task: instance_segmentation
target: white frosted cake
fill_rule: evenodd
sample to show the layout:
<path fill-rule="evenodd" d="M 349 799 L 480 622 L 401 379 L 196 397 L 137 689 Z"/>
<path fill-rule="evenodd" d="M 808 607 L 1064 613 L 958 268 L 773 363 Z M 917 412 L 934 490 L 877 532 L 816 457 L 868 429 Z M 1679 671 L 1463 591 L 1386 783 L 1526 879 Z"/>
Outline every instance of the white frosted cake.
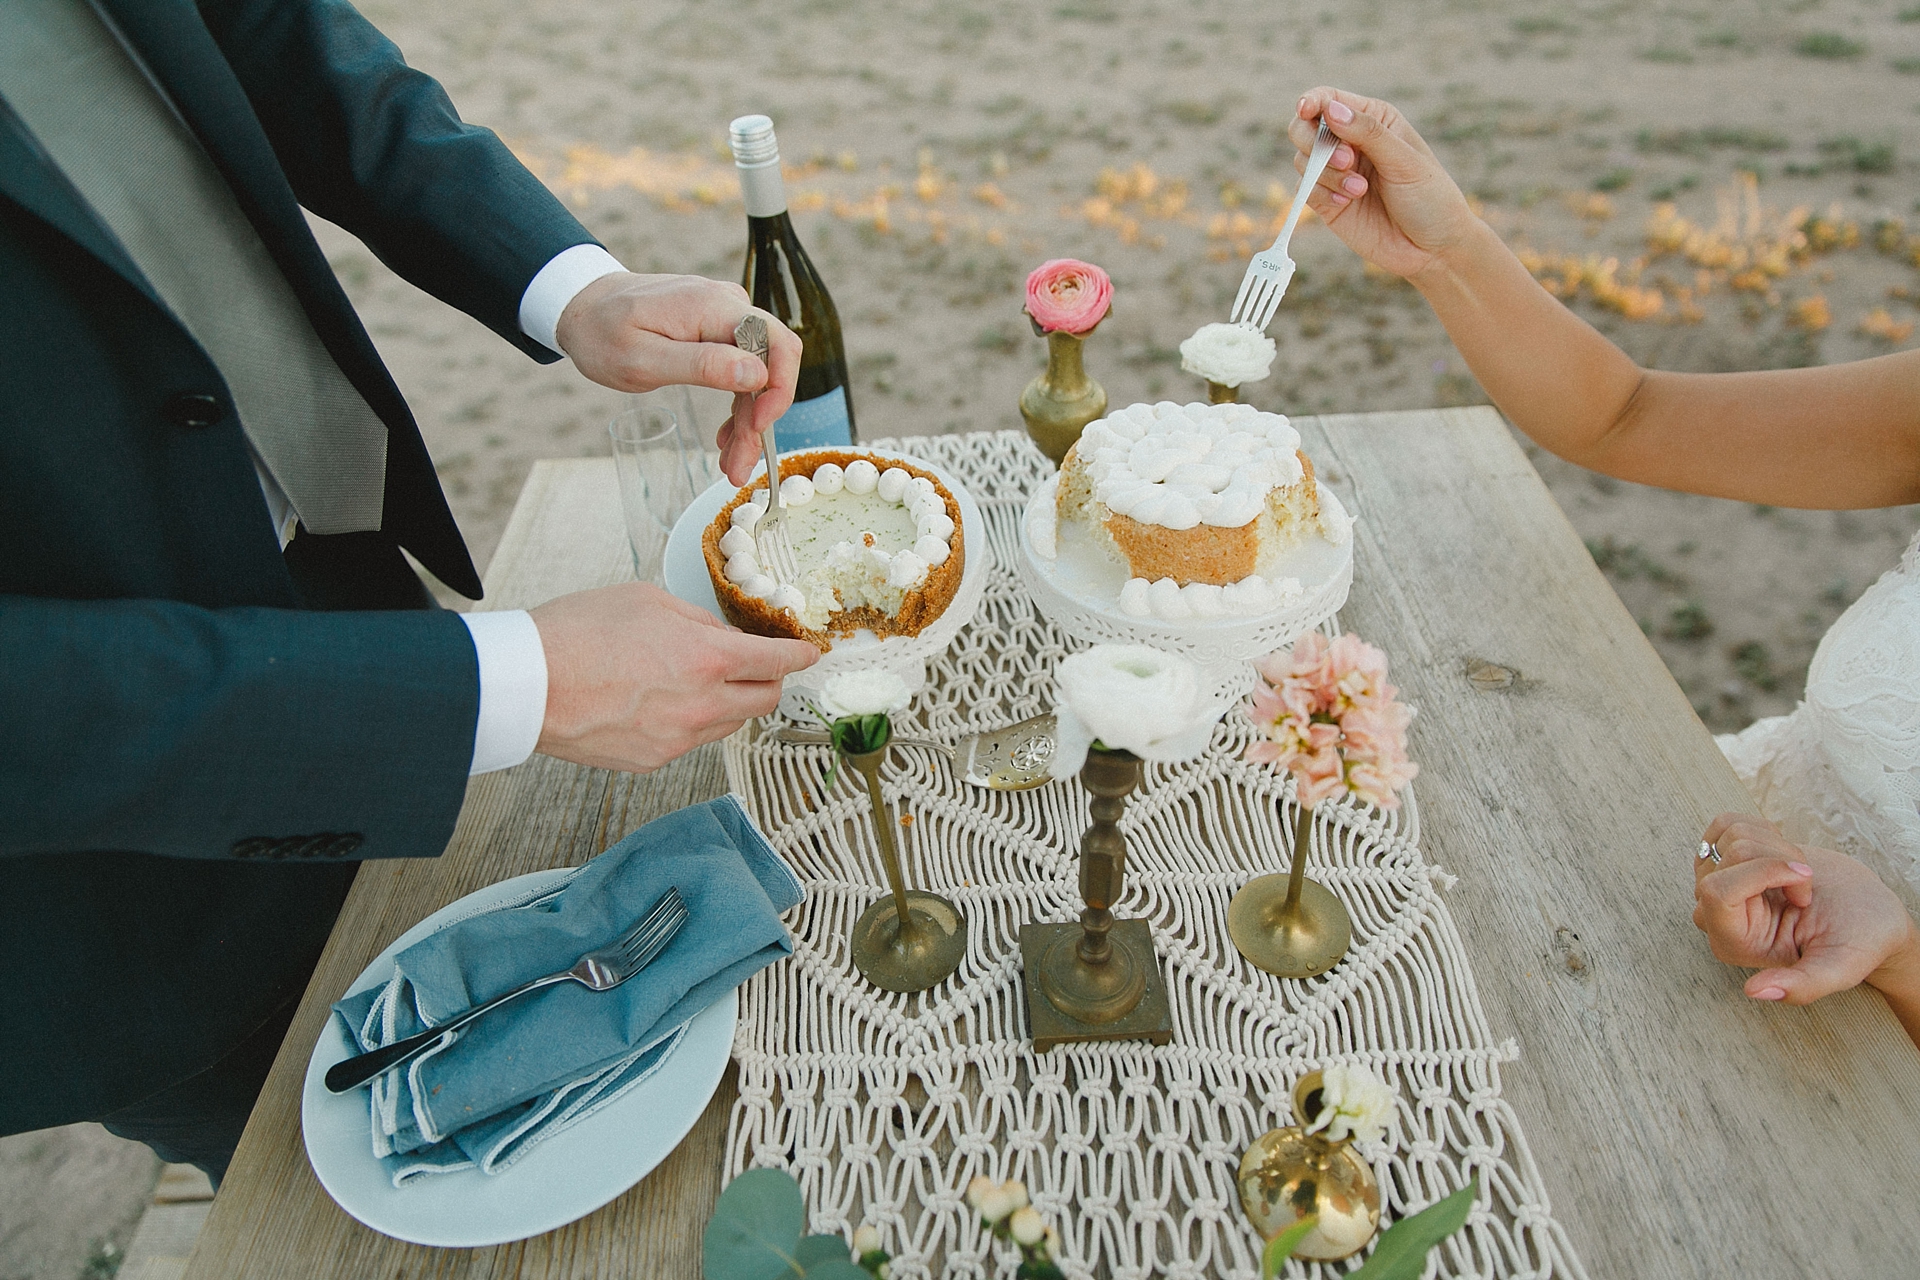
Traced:
<path fill-rule="evenodd" d="M 957 591 L 965 564 L 958 502 L 936 477 L 911 463 L 839 450 L 816 450 L 782 457 L 780 496 L 799 574 L 793 583 L 780 584 L 761 561 L 753 530 L 769 504 L 763 477 L 730 499 L 703 534 L 703 550 L 718 602 L 729 621 L 750 633 L 806 639 L 826 651 L 834 638 L 866 629 L 878 636 L 916 635 L 943 612 Z"/>
<path fill-rule="evenodd" d="M 1116 603 L 1125 615 L 1166 620 L 1256 617 L 1282 607 L 1302 594 L 1301 582 L 1283 572 L 1286 554 L 1310 537 L 1342 545 L 1350 535 L 1349 523 L 1339 512 L 1322 512 L 1311 464 L 1300 449 L 1300 438 L 1285 417 L 1242 404 L 1136 404 L 1088 425 L 1062 464 L 1055 504 L 1036 503 L 1029 513 L 1028 537 L 1037 554 L 1053 560 L 1062 529 L 1075 529 L 1126 567 L 1127 578 Z"/>

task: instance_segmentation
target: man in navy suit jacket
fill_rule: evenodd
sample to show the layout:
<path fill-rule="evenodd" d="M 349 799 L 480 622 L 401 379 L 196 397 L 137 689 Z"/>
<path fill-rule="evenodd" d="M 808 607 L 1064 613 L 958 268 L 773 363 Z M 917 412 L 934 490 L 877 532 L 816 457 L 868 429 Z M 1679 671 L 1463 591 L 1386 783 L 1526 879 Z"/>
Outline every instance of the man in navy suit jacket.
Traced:
<path fill-rule="evenodd" d="M 526 615 L 488 615 L 495 636 L 431 605 L 400 548 L 459 593 L 478 599 L 480 584 L 413 419 L 307 228 L 301 205 L 354 232 L 399 273 L 487 324 L 538 361 L 571 356 L 586 375 L 625 391 L 690 381 L 743 393 L 721 439 L 727 472 L 743 480 L 761 430 L 791 402 L 799 342 L 776 322 L 766 364 L 729 345 L 748 300 L 734 284 L 626 273 L 488 131 L 461 123 L 442 91 L 341 0 L 34 0 L 87 6 L 205 151 L 333 362 L 386 430 L 380 527 L 320 537 L 281 521 L 222 372 L 30 126 L 0 72 L 0 1044 L 0 1134 L 91 1118 L 220 1173 L 360 859 L 437 855 L 452 830 L 470 771 L 540 751 L 603 767 L 646 770 L 773 707 L 783 675 L 815 659 L 810 645 L 742 636 L 640 584 L 564 597 Z"/>

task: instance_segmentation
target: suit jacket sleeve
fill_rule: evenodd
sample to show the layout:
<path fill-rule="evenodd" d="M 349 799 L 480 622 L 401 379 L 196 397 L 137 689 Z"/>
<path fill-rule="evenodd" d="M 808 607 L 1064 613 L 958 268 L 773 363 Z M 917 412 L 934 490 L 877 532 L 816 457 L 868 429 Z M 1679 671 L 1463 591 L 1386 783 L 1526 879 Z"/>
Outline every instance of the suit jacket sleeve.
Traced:
<path fill-rule="evenodd" d="M 0 855 L 112 850 L 190 857 L 310 858 L 436 856 L 460 810 L 478 709 L 478 670 L 470 636 L 457 615 L 439 610 L 325 613 L 261 608 L 210 609 L 155 599 L 82 601 L 0 594 Z"/>
<path fill-rule="evenodd" d="M 387 265 L 419 287 L 470 314 L 543 363 L 560 358 L 519 329 L 518 304 L 533 276 L 560 251 L 596 240 L 488 129 L 462 122 L 440 84 L 406 64 L 399 50 L 345 0 L 199 0 L 203 15 L 250 100 L 302 205 L 359 236 Z"/>

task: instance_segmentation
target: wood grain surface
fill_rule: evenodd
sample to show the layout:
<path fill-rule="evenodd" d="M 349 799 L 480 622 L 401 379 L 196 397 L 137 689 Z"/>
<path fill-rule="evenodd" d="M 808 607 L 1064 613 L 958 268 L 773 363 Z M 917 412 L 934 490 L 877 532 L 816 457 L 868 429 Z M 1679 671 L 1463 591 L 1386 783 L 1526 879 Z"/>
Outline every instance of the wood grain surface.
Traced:
<path fill-rule="evenodd" d="M 1592 1277 L 1890 1277 L 1920 1274 L 1920 1216 L 1911 1212 L 1920 1128 L 1920 1057 L 1875 994 L 1857 991 L 1800 1011 L 1746 1001 L 1739 972 L 1714 962 L 1691 922 L 1691 851 L 1713 813 L 1752 806 L 1717 748 L 1494 412 L 1485 408 L 1297 419 L 1321 474 L 1357 514 L 1356 583 L 1342 623 L 1389 650 L 1395 680 L 1419 711 L 1413 737 L 1426 856 L 1461 878 L 1448 894 L 1492 1030 L 1522 1047 L 1503 1080 L 1560 1218 Z M 685 1144 L 631 1192 L 570 1227 L 507 1247 L 449 1252 L 401 1245 L 357 1225 L 330 1202 L 308 1168 L 298 1131 L 301 1076 L 329 1004 L 390 939 L 439 906 L 505 876 L 585 860 L 651 816 L 717 794 L 725 785 L 717 749 L 707 748 L 649 777 L 613 776 L 544 759 L 475 781 L 447 854 L 433 861 L 367 863 L 327 948 L 186 1273 L 190 1277 L 588 1278 L 698 1276 L 698 1239 L 716 1192 L 732 1075 Z M 538 464 L 487 576 L 488 607 L 509 608 L 631 576 L 610 460 Z"/>

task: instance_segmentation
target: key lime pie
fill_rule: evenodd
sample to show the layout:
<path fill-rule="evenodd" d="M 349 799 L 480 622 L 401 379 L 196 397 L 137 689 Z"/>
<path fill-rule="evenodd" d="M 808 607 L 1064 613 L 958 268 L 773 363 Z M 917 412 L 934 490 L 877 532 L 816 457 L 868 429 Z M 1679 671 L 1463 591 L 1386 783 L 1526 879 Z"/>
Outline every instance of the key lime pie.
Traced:
<path fill-rule="evenodd" d="M 1311 463 L 1300 449 L 1300 437 L 1285 417 L 1241 404 L 1136 404 L 1088 425 L 1061 465 L 1056 502 L 1029 507 L 1028 538 L 1037 554 L 1052 561 L 1059 536 L 1070 526 L 1127 568 L 1117 603 L 1123 615 L 1170 620 L 1263 616 L 1301 596 L 1302 583 L 1281 570 L 1289 552 L 1314 537 L 1341 547 L 1350 536 L 1350 520 L 1340 510 L 1322 509 Z"/>
<path fill-rule="evenodd" d="M 813 450 L 782 457 L 780 494 L 798 572 L 795 582 L 781 584 L 762 562 L 753 532 L 768 503 L 764 477 L 739 490 L 703 533 L 702 548 L 717 599 L 728 621 L 752 634 L 805 639 L 826 652 L 834 639 L 865 630 L 877 636 L 914 636 L 942 615 L 960 587 L 965 557 L 960 508 L 952 493 L 931 473 L 907 461 L 842 450 Z"/>

